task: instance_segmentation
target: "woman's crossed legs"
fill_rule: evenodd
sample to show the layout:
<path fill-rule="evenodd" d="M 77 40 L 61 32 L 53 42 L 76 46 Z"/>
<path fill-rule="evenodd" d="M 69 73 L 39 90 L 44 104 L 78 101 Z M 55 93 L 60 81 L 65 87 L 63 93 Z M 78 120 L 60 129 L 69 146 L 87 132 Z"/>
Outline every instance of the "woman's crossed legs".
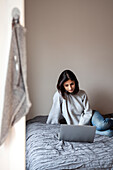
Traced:
<path fill-rule="evenodd" d="M 113 126 L 113 120 L 109 118 L 104 118 L 98 111 L 94 111 L 94 113 L 92 117 L 91 122 L 93 126 L 96 126 L 96 134 L 109 136 L 109 137 L 113 136 L 113 129 L 111 129 Z"/>

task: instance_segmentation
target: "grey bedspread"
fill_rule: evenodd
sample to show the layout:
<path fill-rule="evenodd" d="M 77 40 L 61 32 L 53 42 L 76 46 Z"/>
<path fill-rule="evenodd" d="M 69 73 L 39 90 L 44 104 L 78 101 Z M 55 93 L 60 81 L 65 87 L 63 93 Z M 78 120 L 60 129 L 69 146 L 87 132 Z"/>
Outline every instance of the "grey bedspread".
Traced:
<path fill-rule="evenodd" d="M 96 135 L 95 138 L 94 143 L 89 143 L 71 142 L 67 142 L 59 141 L 58 138 L 58 134 L 60 129 L 60 125 L 56 125 L 46 124 L 44 123 L 46 118 L 47 117 L 36 117 L 36 118 L 32 120 L 27 122 L 26 137 L 26 170 L 65 170 L 69 169 L 73 170 L 77 169 L 90 170 L 88 169 L 95 170 L 112 170 L 113 168 L 113 137 L 111 138 L 104 136 Z"/>

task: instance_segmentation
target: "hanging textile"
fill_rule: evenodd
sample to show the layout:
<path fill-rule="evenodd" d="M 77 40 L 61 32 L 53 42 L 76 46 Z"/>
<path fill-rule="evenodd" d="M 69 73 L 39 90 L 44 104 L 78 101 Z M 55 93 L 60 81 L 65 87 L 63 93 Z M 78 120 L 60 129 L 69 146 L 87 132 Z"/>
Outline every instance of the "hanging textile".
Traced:
<path fill-rule="evenodd" d="M 0 141 L 0 145 L 4 142 L 8 134 L 8 132 L 12 125 L 13 125 L 24 116 L 28 113 L 31 106 L 31 103 L 29 98 L 27 82 L 27 71 L 26 52 L 26 44 L 25 39 L 26 31 L 24 27 L 19 24 L 15 24 L 13 27 L 12 31 L 12 35 L 11 42 L 9 58 L 7 74 L 5 89 L 4 103 L 2 117 L 1 128 Z"/>

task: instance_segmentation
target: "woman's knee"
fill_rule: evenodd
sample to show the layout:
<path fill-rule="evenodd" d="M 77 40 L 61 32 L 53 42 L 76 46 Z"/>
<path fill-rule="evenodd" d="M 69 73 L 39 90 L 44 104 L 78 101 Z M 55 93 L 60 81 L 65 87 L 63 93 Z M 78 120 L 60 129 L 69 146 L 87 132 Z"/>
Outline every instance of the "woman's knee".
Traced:
<path fill-rule="evenodd" d="M 103 128 L 104 124 L 104 119 L 101 114 L 97 111 L 94 111 L 93 114 L 91 121 L 91 122 L 94 127 L 95 125 L 97 130 L 101 130 Z"/>
<path fill-rule="evenodd" d="M 96 125 L 95 125 L 97 130 L 103 130 L 104 125 L 100 122 L 97 122 Z"/>

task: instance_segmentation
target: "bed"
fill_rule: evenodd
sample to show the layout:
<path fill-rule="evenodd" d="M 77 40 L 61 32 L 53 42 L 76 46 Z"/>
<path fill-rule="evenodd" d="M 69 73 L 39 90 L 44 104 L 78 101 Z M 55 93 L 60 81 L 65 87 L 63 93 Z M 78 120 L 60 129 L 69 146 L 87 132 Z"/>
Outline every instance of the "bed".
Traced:
<path fill-rule="evenodd" d="M 113 137 L 110 138 L 106 136 L 95 135 L 94 143 L 70 142 L 64 141 L 59 141 L 58 136 L 58 134 L 60 129 L 60 125 L 56 125 L 46 124 L 47 116 L 37 116 L 31 120 L 27 121 L 26 130 L 26 170 L 73 170 L 77 169 L 88 170 L 105 170 L 112 170 L 113 168 Z"/>

